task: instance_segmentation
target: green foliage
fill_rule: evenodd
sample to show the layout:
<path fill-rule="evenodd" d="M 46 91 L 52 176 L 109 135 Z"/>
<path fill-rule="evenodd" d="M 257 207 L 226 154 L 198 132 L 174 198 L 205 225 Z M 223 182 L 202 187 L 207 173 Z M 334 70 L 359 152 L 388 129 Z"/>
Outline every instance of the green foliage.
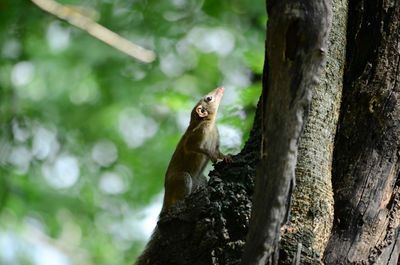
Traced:
<path fill-rule="evenodd" d="M 172 153 L 189 120 L 190 111 L 198 98 L 221 84 L 227 87 L 218 119 L 224 152 L 238 152 L 248 136 L 261 88 L 259 77 L 262 72 L 264 52 L 265 24 L 266 19 L 264 2 L 251 0 L 241 1 L 182 0 L 164 1 L 112 1 L 106 0 L 58 1 L 63 4 L 83 6 L 99 14 L 99 23 L 140 45 L 155 51 L 158 59 L 149 65 L 138 62 L 101 42 L 82 31 L 42 11 L 31 2 L 24 0 L 1 0 L 0 5 L 0 244 L 0 264 L 98 264 L 131 264 L 140 252 L 149 233 L 142 232 L 153 227 L 162 195 L 164 173 Z"/>

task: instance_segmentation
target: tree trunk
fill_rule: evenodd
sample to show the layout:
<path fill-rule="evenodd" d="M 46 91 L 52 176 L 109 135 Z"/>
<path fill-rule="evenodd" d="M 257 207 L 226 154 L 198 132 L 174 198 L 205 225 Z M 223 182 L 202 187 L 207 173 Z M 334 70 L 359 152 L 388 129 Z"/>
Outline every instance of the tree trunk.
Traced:
<path fill-rule="evenodd" d="M 348 44 L 341 114 L 335 146 L 333 165 L 333 186 L 335 202 L 335 215 L 333 231 L 324 258 L 325 264 L 397 264 L 400 250 L 399 226 L 400 218 L 400 81 L 400 30 L 400 1 L 392 1 L 364 0 L 362 1 L 350 1 L 349 5 Z"/>
<path fill-rule="evenodd" d="M 334 222 L 332 232 L 327 245 L 332 217 L 332 192 L 330 186 L 330 168 L 332 153 L 332 140 L 334 136 L 340 92 L 345 40 L 344 35 L 346 6 L 343 1 L 333 0 L 333 27 L 329 37 L 328 63 L 319 86 L 314 89 L 309 118 L 300 142 L 296 171 L 297 185 L 294 191 L 290 222 L 284 231 L 279 260 L 280 264 L 319 264 L 324 251 L 323 260 L 325 264 L 397 264 L 400 250 L 399 226 L 400 218 L 400 98 L 399 78 L 400 54 L 399 32 L 400 2 L 369 0 L 350 2 L 347 41 L 347 52 L 341 111 L 333 155 L 332 185 L 334 194 Z M 268 108 L 269 103 L 259 104 L 253 128 L 249 139 L 241 153 L 235 156 L 231 164 L 219 163 L 211 173 L 207 187 L 196 191 L 183 201 L 177 203 L 161 216 L 152 239 L 136 264 L 248 264 L 242 258 L 249 226 L 256 166 L 259 160 L 261 141 L 265 152 L 269 147 L 265 140 L 275 141 L 280 135 L 261 140 L 262 120 L 277 119 Z M 280 196 L 278 218 L 267 226 L 272 229 L 269 254 L 276 251 L 276 237 L 282 216 L 282 207 L 286 208 L 282 194 L 287 194 L 288 179 L 284 178 Z M 264 80 L 263 102 L 272 102 L 274 98 L 268 94 L 269 84 L 276 76 L 288 74 L 272 68 L 273 62 L 266 61 Z M 285 42 L 277 47 L 267 45 L 269 49 L 286 49 L 280 54 L 290 58 L 300 48 Z M 279 31 L 276 27 L 285 25 L 269 24 L 268 34 Z M 262 230 L 255 229 L 252 234 L 269 232 L 264 222 Z M 259 255 L 249 253 L 248 259 L 259 261 Z M 269 13 L 275 9 L 274 2 L 268 2 Z M 261 241 L 249 240 L 248 247 Z M 270 17 L 286 14 L 270 13 Z M 276 187 L 276 183 L 266 188 Z"/>
<path fill-rule="evenodd" d="M 280 264 L 292 264 L 294 258 L 299 260 L 301 264 L 316 264 L 321 263 L 324 250 L 328 241 L 333 221 L 333 195 L 331 181 L 332 160 L 334 140 L 339 111 L 342 88 L 345 55 L 346 39 L 347 5 L 347 1 L 333 0 L 332 5 L 333 14 L 331 27 L 328 38 L 328 46 L 327 61 L 319 85 L 314 88 L 309 117 L 300 140 L 296 170 L 296 186 L 293 193 L 290 221 L 283 231 L 282 241 Z"/>
<path fill-rule="evenodd" d="M 254 200 L 249 233 L 242 262 L 243 265 L 258 264 L 277 264 L 278 258 L 278 250 L 281 226 L 286 222 L 289 210 L 291 192 L 293 191 L 299 138 L 309 114 L 308 110 L 313 88 L 317 85 L 327 50 L 327 34 L 330 24 L 330 4 L 326 1 L 285 1 L 281 0 L 275 1 L 270 0 L 267 4 L 268 17 L 266 49 L 266 62 L 264 72 L 262 104 L 263 116 L 262 157 L 257 170 Z"/>

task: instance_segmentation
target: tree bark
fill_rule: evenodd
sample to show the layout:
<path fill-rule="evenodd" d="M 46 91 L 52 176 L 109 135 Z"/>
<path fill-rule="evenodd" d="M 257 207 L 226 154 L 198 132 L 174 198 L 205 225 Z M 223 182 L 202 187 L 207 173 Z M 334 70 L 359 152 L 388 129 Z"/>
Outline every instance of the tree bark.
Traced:
<path fill-rule="evenodd" d="M 349 1 L 348 43 L 341 113 L 335 145 L 333 165 L 333 185 L 335 204 L 335 216 L 332 234 L 325 252 L 324 260 L 325 264 L 397 264 L 400 250 L 399 225 L 400 219 L 400 83 L 400 2 L 387 0 Z"/>
<path fill-rule="evenodd" d="M 244 254 L 241 265 L 258 264 L 277 264 L 279 255 L 277 251 L 279 243 L 281 226 L 285 223 L 288 216 L 290 196 L 294 187 L 295 177 L 294 172 L 297 158 L 298 142 L 307 117 L 309 105 L 313 88 L 317 85 L 327 50 L 327 34 L 330 24 L 330 1 L 271 1 L 267 2 L 267 10 L 269 15 L 266 48 L 266 62 L 264 70 L 264 87 L 262 99 L 263 120 L 262 155 L 257 171 L 251 223 Z"/>
<path fill-rule="evenodd" d="M 291 265 L 296 258 L 301 264 L 316 264 L 321 263 L 322 257 L 330 235 L 331 228 L 333 224 L 333 195 L 331 181 L 331 175 L 333 148 L 338 117 L 342 90 L 346 42 L 347 6 L 347 1 L 333 0 L 332 5 L 333 17 L 328 39 L 328 46 L 327 61 L 321 77 L 320 84 L 313 89 L 312 102 L 310 108 L 310 115 L 300 139 L 296 171 L 296 186 L 293 193 L 290 219 L 282 234 L 280 257 L 279 263 Z M 299 250 L 300 255 L 296 254 Z"/>
<path fill-rule="evenodd" d="M 332 185 L 334 194 L 334 224 L 323 258 L 324 264 L 397 264 L 400 250 L 399 226 L 400 218 L 400 60 L 400 12 L 399 1 L 379 0 L 350 1 L 346 54 L 346 61 L 341 110 L 333 155 Z M 286 125 L 280 120 L 279 111 L 270 105 L 274 98 L 284 109 L 284 91 L 292 78 L 287 69 L 272 68 L 281 55 L 294 62 L 303 46 L 296 45 L 299 36 L 287 32 L 296 32 L 300 26 L 296 27 L 274 22 L 274 16 L 285 15 L 289 21 L 292 13 L 274 12 L 281 4 L 268 1 L 270 16 L 267 49 L 276 49 L 276 54 L 266 51 L 268 56 L 263 77 L 264 89 L 250 137 L 241 153 L 234 157 L 232 164 L 219 163 L 211 173 L 207 187 L 196 191 L 182 202 L 177 203 L 161 216 L 153 237 L 137 264 L 252 264 L 242 259 L 250 220 L 252 204 L 256 166 L 259 160 L 261 142 L 264 150 L 270 152 L 262 158 L 284 151 L 271 149 L 279 137 L 291 138 L 296 130 L 269 136 L 274 125 L 278 130 Z M 341 71 L 343 67 L 344 45 L 345 3 L 338 0 L 333 0 L 334 15 L 333 28 L 330 34 L 327 66 L 320 84 L 314 89 L 309 118 L 300 141 L 296 172 L 297 186 L 294 191 L 290 222 L 284 231 L 279 260 L 280 264 L 319 264 L 328 238 L 332 217 L 332 194 L 330 190 L 329 171 L 340 87 Z M 253 227 L 253 236 L 258 232 L 264 236 L 252 241 L 249 233 L 248 248 L 253 244 L 265 244 L 265 233 L 270 238 L 267 254 L 258 248 L 246 258 L 254 263 L 275 252 L 282 218 L 287 208 L 285 194 L 289 193 L 290 174 L 283 174 L 285 178 L 267 186 L 279 189 L 269 191 L 277 193 L 266 194 L 262 187 L 263 179 L 257 180 L 258 194 L 266 199 L 279 200 L 278 204 L 273 204 L 269 210 L 275 207 L 278 214 L 272 222 L 259 224 L 261 228 Z M 267 162 L 263 160 L 260 172 L 261 178 L 276 161 Z M 294 41 L 281 42 L 284 37 L 277 35 L 279 33 L 294 37 Z M 279 87 L 282 91 L 276 91 L 277 83 L 280 77 L 287 77 Z M 288 144 L 284 143 L 276 147 L 288 150 Z M 259 208 L 264 205 L 259 201 L 253 208 Z M 267 138 L 261 139 L 262 127 Z M 299 90 L 293 89 L 293 99 Z"/>

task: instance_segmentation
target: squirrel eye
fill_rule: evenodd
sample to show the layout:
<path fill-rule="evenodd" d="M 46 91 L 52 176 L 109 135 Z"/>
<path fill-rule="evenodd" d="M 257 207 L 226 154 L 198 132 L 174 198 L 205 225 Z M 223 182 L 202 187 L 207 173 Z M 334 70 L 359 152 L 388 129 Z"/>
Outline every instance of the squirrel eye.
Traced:
<path fill-rule="evenodd" d="M 206 99 L 207 102 L 210 102 L 212 99 L 211 95 L 210 97 L 209 95 Z"/>

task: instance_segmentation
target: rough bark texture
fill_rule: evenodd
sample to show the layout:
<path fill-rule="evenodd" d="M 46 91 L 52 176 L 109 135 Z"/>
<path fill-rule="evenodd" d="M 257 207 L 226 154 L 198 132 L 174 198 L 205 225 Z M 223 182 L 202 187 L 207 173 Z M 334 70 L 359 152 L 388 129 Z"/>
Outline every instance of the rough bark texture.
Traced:
<path fill-rule="evenodd" d="M 313 91 L 309 117 L 300 140 L 296 170 L 296 186 L 293 193 L 290 220 L 283 232 L 281 244 L 280 259 L 279 264 L 292 264 L 294 258 L 298 259 L 301 264 L 316 264 L 321 262 L 322 256 L 328 240 L 333 222 L 333 195 L 331 181 L 331 171 L 334 139 L 339 112 L 343 78 L 346 41 L 347 7 L 347 1 L 333 0 L 332 5 L 333 16 L 332 23 L 328 38 L 328 46 L 327 61 L 319 84 Z M 301 251 L 301 255 L 297 256 L 297 251 Z"/>
<path fill-rule="evenodd" d="M 400 1 L 379 0 L 365 0 L 349 2 L 349 14 L 346 63 L 341 112 L 333 157 L 332 183 L 335 202 L 335 216 L 333 229 L 323 260 L 325 264 L 397 264 L 400 251 L 400 90 Z M 261 117 L 270 117 L 263 123 L 283 127 L 280 114 L 268 108 L 273 100 L 283 108 L 285 100 L 273 92 L 273 87 L 285 90 L 290 82 L 298 85 L 307 81 L 303 78 L 293 78 L 304 74 L 296 61 L 299 53 L 314 37 L 303 39 L 301 34 L 295 34 L 303 27 L 300 19 L 289 26 L 285 23 L 294 17 L 289 8 L 280 13 L 276 11 L 281 4 L 269 1 L 270 22 L 267 48 L 271 50 L 264 74 L 263 105 L 259 107 L 251 137 L 243 150 L 229 166 L 220 162 L 212 173 L 207 187 L 195 192 L 183 202 L 177 203 L 161 216 L 153 238 L 136 264 L 254 264 L 241 259 L 248 230 L 254 184 L 255 167 L 259 160 L 261 142 L 268 154 L 262 158 L 267 158 L 277 150 L 294 148 L 287 143 L 278 144 L 275 150 L 268 146 L 281 137 L 288 137 L 290 132 L 272 134 L 264 127 L 266 139 L 261 140 Z M 342 17 L 336 17 L 330 37 L 327 68 L 324 77 L 328 81 L 322 81 L 312 94 L 315 102 L 310 111 L 311 117 L 301 140 L 296 173 L 298 185 L 294 192 L 291 219 L 283 238 L 280 260 L 280 264 L 318 264 L 325 245 L 330 222 L 331 199 L 329 189 L 329 161 L 331 153 L 336 104 L 339 94 L 341 68 L 343 36 L 339 31 L 345 21 Z M 290 178 L 275 179 L 273 174 L 267 187 L 258 191 L 268 203 L 275 200 L 272 206 L 280 209 L 270 229 L 253 227 L 253 236 L 257 239 L 248 241 L 249 245 L 258 244 L 254 255 L 250 252 L 249 259 L 262 256 L 267 231 L 271 244 L 268 254 L 275 252 L 281 223 L 286 207 L 285 194 L 289 193 Z M 344 16 L 341 10 L 344 3 L 338 0 L 334 0 L 335 16 Z M 282 67 L 275 68 L 277 59 L 286 59 L 286 67 L 297 70 L 292 72 Z M 274 15 L 286 16 L 286 20 L 279 22 L 272 20 Z M 263 201 L 254 206 L 262 211 L 267 209 Z M 291 97 L 297 98 L 299 90 L 293 86 Z M 297 16 L 302 11 L 300 2 L 292 1 L 298 8 Z M 267 171 L 265 159 L 259 169 Z M 283 188 L 279 196 L 275 192 L 279 187 Z M 313 31 L 311 20 L 306 26 Z M 279 31 L 286 36 L 276 37 Z M 293 260 L 294 253 L 301 259 Z M 295 157 L 295 151 L 291 151 L 291 158 Z M 308 163 L 314 163 L 312 167 L 307 168 Z M 319 196 L 326 191 L 327 197 Z M 268 160 L 272 165 L 277 161 Z M 317 105 L 326 106 L 320 109 Z"/>
<path fill-rule="evenodd" d="M 306 119 L 313 89 L 317 84 L 327 50 L 326 46 L 327 34 L 330 23 L 330 1 L 285 1 L 281 0 L 275 1 L 270 0 L 267 4 L 267 10 L 269 15 L 266 48 L 266 63 L 264 69 L 264 87 L 262 99 L 263 120 L 262 157 L 257 170 L 254 198 L 250 228 L 242 261 L 242 265 L 261 264 L 276 264 L 279 256 L 277 251 L 280 237 L 280 231 L 282 224 L 286 222 L 289 209 L 290 196 L 294 185 L 294 174 L 297 156 L 298 141 Z"/>
<path fill-rule="evenodd" d="M 399 226 L 400 216 L 400 78 L 400 1 L 382 0 L 351 0 L 349 4 L 349 18 L 347 40 L 347 63 L 345 71 L 342 106 L 334 153 L 332 182 L 335 202 L 335 216 L 332 234 L 325 252 L 324 259 L 325 264 L 397 264 L 400 250 Z"/>

